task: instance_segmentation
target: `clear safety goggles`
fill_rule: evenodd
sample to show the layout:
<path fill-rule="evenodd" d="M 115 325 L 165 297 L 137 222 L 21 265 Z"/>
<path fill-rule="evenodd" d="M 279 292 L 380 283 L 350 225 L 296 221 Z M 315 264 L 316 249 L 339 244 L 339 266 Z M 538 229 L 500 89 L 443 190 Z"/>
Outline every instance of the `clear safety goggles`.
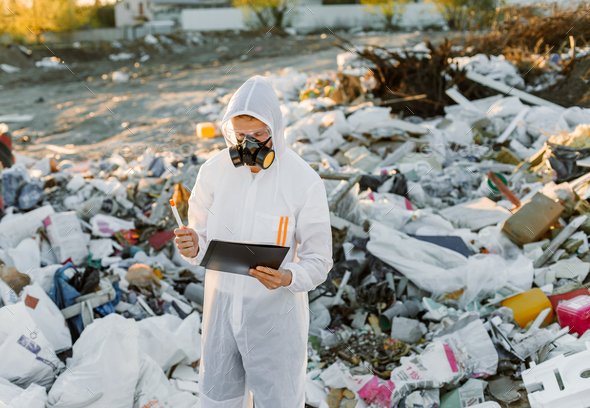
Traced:
<path fill-rule="evenodd" d="M 272 132 L 269 126 L 261 127 L 263 128 L 245 130 L 235 129 L 231 128 L 231 126 L 227 126 L 224 130 L 225 134 L 230 140 L 234 141 L 238 144 L 243 144 L 247 140 L 256 143 L 263 143 L 268 141 L 272 137 Z"/>

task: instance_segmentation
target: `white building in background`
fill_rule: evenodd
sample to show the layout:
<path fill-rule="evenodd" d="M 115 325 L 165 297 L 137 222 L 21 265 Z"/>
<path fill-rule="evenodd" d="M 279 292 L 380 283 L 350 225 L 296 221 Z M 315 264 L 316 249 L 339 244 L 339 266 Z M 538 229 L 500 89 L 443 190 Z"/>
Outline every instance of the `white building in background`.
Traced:
<path fill-rule="evenodd" d="M 180 16 L 183 9 L 190 9 L 209 8 L 214 7 L 218 8 L 229 7 L 231 4 L 231 0 L 118 0 L 115 5 L 115 21 L 116 27 L 133 26 L 151 21 L 166 20 L 171 20 L 178 24 L 180 23 Z"/>

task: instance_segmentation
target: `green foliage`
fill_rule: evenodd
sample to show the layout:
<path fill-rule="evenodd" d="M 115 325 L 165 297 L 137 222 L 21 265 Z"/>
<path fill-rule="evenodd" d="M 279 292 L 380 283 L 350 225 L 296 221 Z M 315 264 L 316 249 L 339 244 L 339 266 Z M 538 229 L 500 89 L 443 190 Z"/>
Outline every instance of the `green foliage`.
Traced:
<path fill-rule="evenodd" d="M 92 5 L 80 7 L 79 12 L 79 18 L 83 25 L 88 25 L 94 28 L 115 27 L 115 17 L 114 4 L 101 5 Z"/>
<path fill-rule="evenodd" d="M 405 11 L 406 10 L 404 5 L 410 1 L 408 0 L 361 0 L 361 4 L 367 5 L 367 11 L 372 14 L 379 16 L 386 29 L 390 30 L 394 30 Z"/>
<path fill-rule="evenodd" d="M 500 0 L 428 0 L 434 3 L 439 11 L 443 16 L 448 24 L 449 28 L 459 30 L 469 30 L 491 25 L 496 17 L 496 9 L 500 4 Z"/>
<path fill-rule="evenodd" d="M 78 29 L 85 25 L 90 25 L 94 27 L 114 27 L 114 5 L 77 6 L 72 0 L 4 0 L 4 10 L 0 11 L 0 36 L 6 34 L 15 42 L 22 43 L 28 41 L 43 42 L 43 33 L 48 32 L 70 31 Z"/>
<path fill-rule="evenodd" d="M 101 6 L 96 9 L 96 19 L 99 23 L 99 27 L 115 27 L 115 13 L 114 4 L 106 4 L 108 5 Z"/>
<path fill-rule="evenodd" d="M 252 25 L 255 27 L 269 27 L 273 26 L 279 28 L 287 27 L 290 23 L 295 14 L 293 8 L 296 4 L 298 0 L 233 0 L 233 5 L 236 7 L 240 7 L 245 9 L 254 16 L 255 21 Z"/>

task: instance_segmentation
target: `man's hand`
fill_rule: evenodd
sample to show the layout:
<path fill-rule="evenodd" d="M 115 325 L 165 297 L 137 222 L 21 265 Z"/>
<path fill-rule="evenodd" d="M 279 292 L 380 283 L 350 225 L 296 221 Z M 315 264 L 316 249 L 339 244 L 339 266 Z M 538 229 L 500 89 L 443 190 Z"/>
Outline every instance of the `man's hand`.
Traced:
<path fill-rule="evenodd" d="M 290 271 L 284 270 L 277 270 L 272 268 L 261 266 L 259 266 L 254 269 L 250 269 L 248 273 L 257 278 L 263 285 L 272 290 L 282 286 L 288 286 L 291 284 L 292 274 Z"/>
<path fill-rule="evenodd" d="M 192 229 L 182 225 L 182 228 L 178 228 L 174 230 L 175 236 L 176 234 L 175 242 L 180 254 L 188 258 L 192 258 L 196 257 L 199 249 L 198 244 L 198 234 Z"/>

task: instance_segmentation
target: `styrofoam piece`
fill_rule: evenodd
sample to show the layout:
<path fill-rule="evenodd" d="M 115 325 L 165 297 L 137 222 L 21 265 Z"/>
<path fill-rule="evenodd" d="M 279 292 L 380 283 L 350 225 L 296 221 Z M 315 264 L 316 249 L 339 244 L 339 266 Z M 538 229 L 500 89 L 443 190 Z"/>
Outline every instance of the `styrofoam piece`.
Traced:
<path fill-rule="evenodd" d="M 522 372 L 522 378 L 527 391 L 531 408 L 586 408 L 590 399 L 590 342 L 586 342 L 587 350 L 567 357 L 560 355 L 537 366 L 533 361 L 528 370 Z"/>
<path fill-rule="evenodd" d="M 445 92 L 448 96 L 465 109 L 478 113 L 483 114 L 481 110 L 469 100 L 465 97 L 455 88 L 448 88 Z"/>
<path fill-rule="evenodd" d="M 497 402 L 491 401 L 489 401 L 482 404 L 480 404 L 470 407 L 473 408 L 501 408 L 501 407 Z"/>

